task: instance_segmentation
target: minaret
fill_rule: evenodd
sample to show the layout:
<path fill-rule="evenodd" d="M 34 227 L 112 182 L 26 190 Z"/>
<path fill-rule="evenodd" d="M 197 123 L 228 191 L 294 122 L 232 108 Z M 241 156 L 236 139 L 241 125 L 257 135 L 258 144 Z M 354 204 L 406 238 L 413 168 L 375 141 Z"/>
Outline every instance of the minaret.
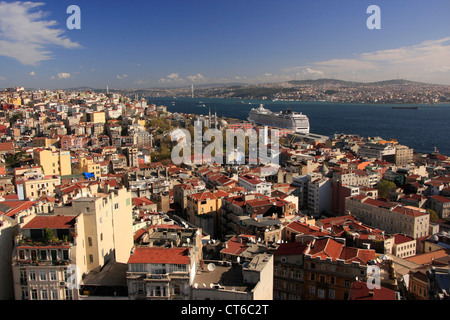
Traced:
<path fill-rule="evenodd" d="M 194 98 L 194 87 L 192 83 L 191 86 L 191 97 Z"/>
<path fill-rule="evenodd" d="M 109 86 L 107 84 L 107 94 L 109 94 Z"/>

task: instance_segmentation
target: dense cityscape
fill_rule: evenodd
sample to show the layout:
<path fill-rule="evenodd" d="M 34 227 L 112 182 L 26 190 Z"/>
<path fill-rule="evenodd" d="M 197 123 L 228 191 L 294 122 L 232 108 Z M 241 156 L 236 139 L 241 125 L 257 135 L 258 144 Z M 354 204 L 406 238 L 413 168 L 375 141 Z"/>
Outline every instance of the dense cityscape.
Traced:
<path fill-rule="evenodd" d="M 411 104 L 426 104 L 445 103 L 450 101 L 450 86 L 416 82 L 397 79 L 393 80 L 368 83 L 346 81 L 331 79 L 319 79 L 315 80 L 297 80 L 273 83 L 249 84 L 195 85 L 195 96 L 201 98 L 222 98 L 255 99 L 279 101 L 323 101 L 339 103 L 388 103 Z M 192 86 L 171 88 L 149 89 L 118 91 L 124 94 L 143 94 L 155 97 L 180 96 L 188 97 L 192 95 Z"/>
<path fill-rule="evenodd" d="M 0 251 L 4 257 L 0 260 L 0 300 L 370 300 L 449 300 L 450 224 L 450 158 L 438 152 L 423 155 L 389 137 L 364 137 L 342 133 L 329 136 L 278 128 L 276 163 L 251 163 L 247 153 L 253 146 L 246 140 L 243 163 L 224 161 L 219 165 L 204 157 L 192 154 L 190 162 L 174 164 L 172 151 L 177 141 L 170 134 L 181 129 L 194 135 L 195 125 L 201 125 L 201 131 L 211 128 L 221 133 L 249 131 L 265 134 L 268 127 L 247 121 L 219 117 L 211 110 L 203 115 L 172 113 L 169 106 L 151 104 L 131 91 L 108 90 L 50 90 L 13 87 L 0 91 Z M 449 86 L 406 85 L 403 81 L 367 86 L 329 81 L 315 85 L 293 81 L 281 85 L 294 90 L 254 94 L 235 88 L 219 94 L 217 88 L 195 88 L 199 97 L 319 100 L 338 102 L 416 103 L 436 103 L 449 101 Z M 190 87 L 138 93 L 164 96 L 190 96 Z M 227 160 L 232 150 L 225 148 L 215 155 Z M 253 86 L 271 90 L 273 84 Z M 206 140 L 200 140 L 202 148 L 208 146 Z"/>

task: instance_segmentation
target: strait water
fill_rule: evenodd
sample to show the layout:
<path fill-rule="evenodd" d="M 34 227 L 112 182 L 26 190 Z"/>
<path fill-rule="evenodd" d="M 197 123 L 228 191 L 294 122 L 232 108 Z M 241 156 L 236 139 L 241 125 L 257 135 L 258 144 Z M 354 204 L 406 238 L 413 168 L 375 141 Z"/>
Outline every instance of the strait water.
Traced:
<path fill-rule="evenodd" d="M 273 101 L 236 99 L 200 98 L 177 98 L 171 97 L 159 98 L 146 97 L 149 103 L 167 106 L 168 111 L 175 112 L 207 115 L 210 109 L 212 114 L 216 111 L 219 117 L 223 116 L 237 119 L 246 120 L 251 108 L 257 108 L 262 103 L 264 107 L 274 112 L 284 110 L 289 107 L 294 111 L 302 112 L 308 116 L 310 123 L 310 132 L 323 135 L 331 136 L 337 133 L 356 134 L 362 137 L 374 137 L 378 136 L 384 139 L 395 139 L 400 143 L 412 148 L 417 152 L 426 153 L 434 152 L 435 146 L 440 153 L 450 156 L 450 104 L 422 105 L 366 104 L 335 103 L 323 102 Z M 418 109 L 393 109 L 392 106 L 418 106 Z"/>

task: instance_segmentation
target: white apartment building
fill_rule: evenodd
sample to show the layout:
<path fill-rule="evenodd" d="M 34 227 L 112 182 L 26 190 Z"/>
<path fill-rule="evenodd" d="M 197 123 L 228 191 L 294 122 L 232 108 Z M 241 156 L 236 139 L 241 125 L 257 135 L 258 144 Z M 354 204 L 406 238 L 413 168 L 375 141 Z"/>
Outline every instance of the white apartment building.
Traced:
<path fill-rule="evenodd" d="M 247 175 L 239 176 L 238 181 L 239 185 L 245 189 L 249 192 L 254 193 L 260 193 L 269 196 L 271 195 L 271 188 L 272 184 L 268 182 L 267 182 L 262 178 L 254 175 L 246 174 Z"/>

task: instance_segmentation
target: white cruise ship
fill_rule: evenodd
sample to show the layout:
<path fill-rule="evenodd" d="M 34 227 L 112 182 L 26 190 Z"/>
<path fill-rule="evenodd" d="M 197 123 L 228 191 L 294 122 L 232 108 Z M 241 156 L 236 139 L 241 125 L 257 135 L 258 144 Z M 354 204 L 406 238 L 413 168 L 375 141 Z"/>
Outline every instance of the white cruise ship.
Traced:
<path fill-rule="evenodd" d="M 276 113 L 264 108 L 262 103 L 259 108 L 252 108 L 249 114 L 248 120 L 256 124 L 289 129 L 295 132 L 300 133 L 309 133 L 310 128 L 309 121 L 307 116 L 299 112 L 292 112 L 289 108 L 285 111 L 281 111 Z"/>

